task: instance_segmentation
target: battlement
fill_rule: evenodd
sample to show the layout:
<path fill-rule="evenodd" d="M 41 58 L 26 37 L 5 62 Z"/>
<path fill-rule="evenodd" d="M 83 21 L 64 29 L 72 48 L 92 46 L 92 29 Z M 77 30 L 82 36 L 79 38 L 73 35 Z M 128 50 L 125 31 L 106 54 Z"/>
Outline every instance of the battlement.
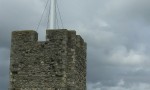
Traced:
<path fill-rule="evenodd" d="M 69 31 L 65 29 L 58 30 L 46 30 L 46 41 L 38 41 L 38 34 L 36 31 L 30 30 L 20 31 L 16 31 L 12 32 L 11 57 L 10 60 L 10 90 L 62 90 L 86 90 L 86 44 L 80 35 L 76 35 L 76 31 Z"/>
<path fill-rule="evenodd" d="M 58 41 L 58 40 L 63 42 L 67 41 L 71 43 L 74 41 L 71 41 L 74 39 L 76 42 L 77 43 L 74 42 L 74 45 L 75 44 L 79 45 L 77 46 L 83 46 L 85 42 L 84 41 L 80 35 L 76 35 L 76 31 L 69 31 L 66 29 L 61 29 L 55 30 L 56 29 L 52 30 L 46 30 L 46 41 L 44 42 L 54 42 Z M 16 44 L 19 44 L 20 41 L 20 43 L 33 42 L 38 42 L 38 33 L 36 31 L 32 30 L 24 30 L 22 31 L 13 31 L 12 34 L 12 43 L 15 43 L 16 41 Z"/>
<path fill-rule="evenodd" d="M 32 30 L 28 30 L 24 31 L 13 31 L 12 34 L 12 42 L 24 42 L 33 41 L 37 41 L 38 40 L 38 36 L 37 32 L 36 32 Z"/>

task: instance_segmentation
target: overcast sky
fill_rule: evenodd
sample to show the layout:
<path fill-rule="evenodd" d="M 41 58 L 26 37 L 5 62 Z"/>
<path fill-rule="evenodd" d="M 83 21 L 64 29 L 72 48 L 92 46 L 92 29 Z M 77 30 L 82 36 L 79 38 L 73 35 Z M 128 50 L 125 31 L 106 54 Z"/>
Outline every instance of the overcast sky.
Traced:
<path fill-rule="evenodd" d="M 76 30 L 78 34 L 82 36 L 87 43 L 87 86 L 87 90 L 150 90 L 150 37 L 150 0 L 58 0 L 58 2 L 63 22 L 65 28 L 72 30 Z M 11 32 L 15 30 L 34 30 L 36 29 L 45 6 L 46 0 L 0 0 L 0 90 L 8 90 L 9 72 L 10 53 L 11 37 Z M 38 31 L 39 35 L 39 40 L 45 40 L 45 36 L 46 24 L 47 16 L 45 15 Z"/>

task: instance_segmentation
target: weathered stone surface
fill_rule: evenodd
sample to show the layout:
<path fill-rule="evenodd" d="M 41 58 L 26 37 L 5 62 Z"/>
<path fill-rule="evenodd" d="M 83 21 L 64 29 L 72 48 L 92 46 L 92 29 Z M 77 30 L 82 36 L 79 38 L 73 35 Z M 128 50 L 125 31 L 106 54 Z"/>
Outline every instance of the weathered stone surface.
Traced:
<path fill-rule="evenodd" d="M 38 36 L 37 32 L 31 30 L 25 31 L 16 31 L 12 32 L 11 57 L 10 60 L 10 86 L 9 90 L 86 90 L 86 44 L 82 38 L 78 35 L 77 36 L 75 31 L 70 31 L 63 29 L 61 30 L 47 30 L 46 33 L 46 41 L 38 41 Z"/>

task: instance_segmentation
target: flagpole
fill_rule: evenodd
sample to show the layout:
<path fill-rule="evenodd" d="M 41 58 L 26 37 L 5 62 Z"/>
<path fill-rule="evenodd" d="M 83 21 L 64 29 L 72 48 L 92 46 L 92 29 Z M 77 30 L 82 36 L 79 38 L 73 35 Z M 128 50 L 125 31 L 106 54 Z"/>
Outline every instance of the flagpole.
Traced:
<path fill-rule="evenodd" d="M 56 29 L 56 0 L 51 0 L 51 5 L 50 16 L 49 20 L 50 18 L 50 27 L 48 28 L 52 29 Z"/>

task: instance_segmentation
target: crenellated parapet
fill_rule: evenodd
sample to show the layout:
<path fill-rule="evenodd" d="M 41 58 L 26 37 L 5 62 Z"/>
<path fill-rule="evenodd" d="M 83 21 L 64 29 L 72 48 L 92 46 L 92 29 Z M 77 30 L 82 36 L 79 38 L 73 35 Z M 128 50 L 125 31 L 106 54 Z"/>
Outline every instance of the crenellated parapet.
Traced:
<path fill-rule="evenodd" d="M 12 34 L 12 44 L 16 42 L 18 43 L 16 44 L 20 44 L 18 42 L 22 43 L 22 42 L 26 43 L 24 42 L 37 42 L 38 38 L 38 35 L 36 31 L 31 30 L 28 30 L 24 31 L 13 31 Z"/>

